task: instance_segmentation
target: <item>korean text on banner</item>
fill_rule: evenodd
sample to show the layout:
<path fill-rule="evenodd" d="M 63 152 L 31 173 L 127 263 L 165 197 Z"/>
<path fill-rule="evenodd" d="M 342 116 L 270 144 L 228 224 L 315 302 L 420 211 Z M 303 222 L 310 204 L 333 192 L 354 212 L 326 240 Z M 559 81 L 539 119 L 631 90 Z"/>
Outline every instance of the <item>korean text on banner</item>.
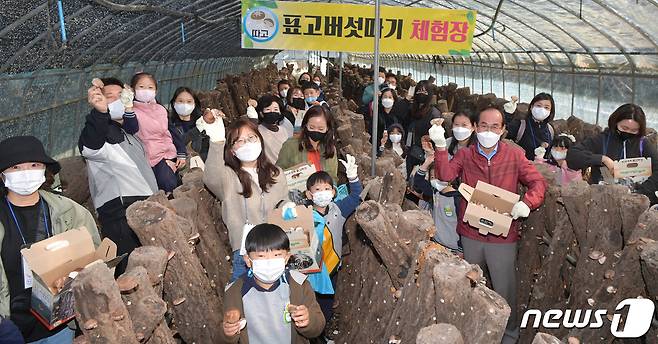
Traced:
<path fill-rule="evenodd" d="M 375 33 L 374 7 L 365 5 L 276 1 L 242 0 L 242 47 L 257 49 L 336 51 L 351 52 L 372 52 Z M 469 56 L 476 22 L 476 11 L 461 10 L 381 6 L 381 32 L 380 49 L 382 53 L 426 54 L 439 55 L 456 55 Z"/>

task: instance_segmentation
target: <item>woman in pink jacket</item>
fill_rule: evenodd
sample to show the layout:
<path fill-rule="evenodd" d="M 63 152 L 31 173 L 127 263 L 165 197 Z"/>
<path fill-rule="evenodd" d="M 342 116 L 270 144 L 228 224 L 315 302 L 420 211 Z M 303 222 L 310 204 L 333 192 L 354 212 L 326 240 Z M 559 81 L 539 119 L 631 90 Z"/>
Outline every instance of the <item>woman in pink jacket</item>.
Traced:
<path fill-rule="evenodd" d="M 572 182 L 583 180 L 582 172 L 579 170 L 572 170 L 567 166 L 566 157 L 568 149 L 575 143 L 575 139 L 572 135 L 561 134 L 554 138 L 550 147 L 549 153 L 547 154 L 546 149 L 542 147 L 535 148 L 535 162 L 546 166 L 553 172 L 557 174 L 555 179 L 558 185 L 564 186 Z"/>
<path fill-rule="evenodd" d="M 169 127 L 168 114 L 167 110 L 156 101 L 157 83 L 152 74 L 142 72 L 134 75 L 131 81 L 131 86 L 135 93 L 134 112 L 137 118 L 138 127 L 125 128 L 128 133 L 135 134 L 141 140 L 146 152 L 146 157 L 155 175 L 159 189 L 164 190 L 169 195 L 178 184 L 177 170 L 185 165 L 186 159 L 185 146 L 177 147 L 176 142 Z"/>

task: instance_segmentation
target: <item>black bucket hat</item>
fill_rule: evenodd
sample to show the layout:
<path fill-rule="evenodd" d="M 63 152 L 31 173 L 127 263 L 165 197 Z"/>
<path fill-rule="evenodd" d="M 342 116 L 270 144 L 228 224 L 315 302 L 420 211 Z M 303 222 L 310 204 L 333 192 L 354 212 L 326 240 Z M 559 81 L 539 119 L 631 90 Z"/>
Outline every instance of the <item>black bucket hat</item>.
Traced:
<path fill-rule="evenodd" d="M 47 169 L 54 174 L 57 174 L 61 168 L 59 163 L 47 155 L 41 141 L 33 136 L 17 136 L 3 140 L 0 144 L 0 172 L 4 172 L 8 168 L 21 163 L 32 162 L 39 162 L 45 164 Z"/>

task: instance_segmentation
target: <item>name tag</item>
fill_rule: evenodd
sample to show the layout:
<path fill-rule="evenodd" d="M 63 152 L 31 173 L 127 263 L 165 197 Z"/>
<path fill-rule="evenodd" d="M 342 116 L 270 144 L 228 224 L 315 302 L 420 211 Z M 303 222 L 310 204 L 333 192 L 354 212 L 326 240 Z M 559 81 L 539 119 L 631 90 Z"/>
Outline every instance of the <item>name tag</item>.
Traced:
<path fill-rule="evenodd" d="M 33 282 L 33 277 L 32 272 L 26 260 L 23 256 L 21 256 L 22 260 L 22 264 L 24 281 L 24 287 L 25 289 L 32 288 Z"/>

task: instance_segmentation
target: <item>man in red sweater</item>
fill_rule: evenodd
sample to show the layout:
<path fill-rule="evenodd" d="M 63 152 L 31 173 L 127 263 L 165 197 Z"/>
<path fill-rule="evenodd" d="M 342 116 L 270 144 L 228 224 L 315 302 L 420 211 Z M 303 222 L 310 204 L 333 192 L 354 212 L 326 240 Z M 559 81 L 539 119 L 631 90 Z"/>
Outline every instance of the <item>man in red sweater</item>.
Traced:
<path fill-rule="evenodd" d="M 527 217 L 532 209 L 538 208 L 542 204 L 547 185 L 544 179 L 531 162 L 526 159 L 524 151 L 499 140 L 505 128 L 503 111 L 493 106 L 486 108 L 479 113 L 476 127 L 478 143 L 456 153 L 452 160 L 449 160 L 446 144 L 445 131 L 440 125 L 433 125 L 429 132 L 430 137 L 435 144 L 435 169 L 438 179 L 444 181 L 451 181 L 459 177 L 462 183 L 475 187 L 479 180 L 518 194 L 519 182 L 527 187 L 525 195 L 513 208 L 511 214 L 514 219 L 507 237 L 497 236 L 492 234 L 481 235 L 476 228 L 462 221 L 467 203 L 463 198 L 459 206 L 457 231 L 460 235 L 465 258 L 468 262 L 488 269 L 494 290 L 510 304 L 511 313 L 502 343 L 514 343 L 518 340 L 519 326 L 517 319 L 516 291 L 517 287 L 516 262 L 520 223 L 517 219 L 521 217 Z"/>

